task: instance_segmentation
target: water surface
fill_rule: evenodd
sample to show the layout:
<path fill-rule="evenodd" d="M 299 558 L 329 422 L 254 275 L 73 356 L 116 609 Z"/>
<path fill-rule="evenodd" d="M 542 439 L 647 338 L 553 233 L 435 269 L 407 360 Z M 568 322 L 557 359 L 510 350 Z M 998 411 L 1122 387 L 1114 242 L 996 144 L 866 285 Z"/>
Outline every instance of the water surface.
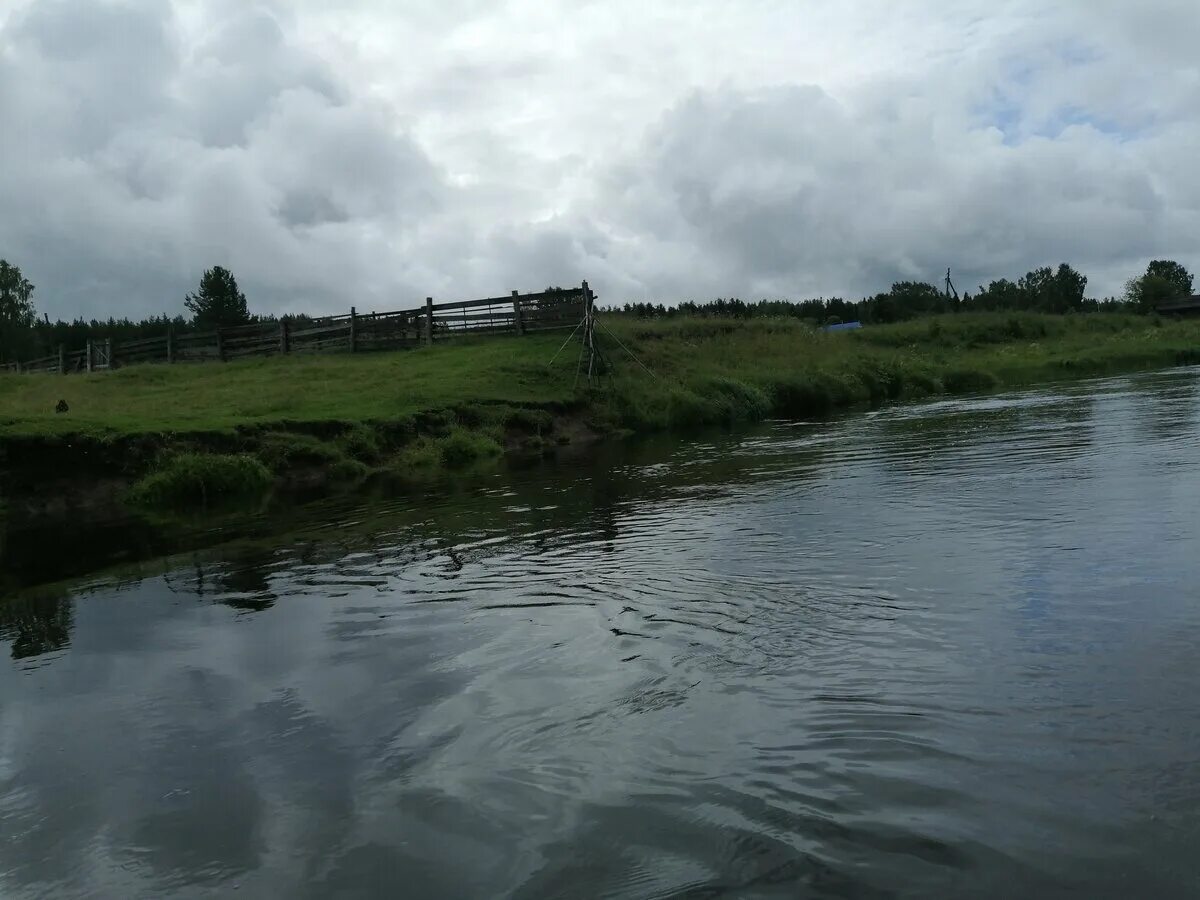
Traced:
<path fill-rule="evenodd" d="M 0 895 L 7 897 L 295 897 L 585 897 L 1196 896 L 1200 891 L 1200 587 L 1200 371 L 1183 370 L 1023 393 L 891 408 L 833 423 L 777 423 L 750 432 L 616 448 L 594 459 L 499 475 L 457 494 L 330 501 L 297 511 L 290 528 L 241 528 L 225 543 L 62 586 L 31 588 L 0 608 L 0 823 Z"/>

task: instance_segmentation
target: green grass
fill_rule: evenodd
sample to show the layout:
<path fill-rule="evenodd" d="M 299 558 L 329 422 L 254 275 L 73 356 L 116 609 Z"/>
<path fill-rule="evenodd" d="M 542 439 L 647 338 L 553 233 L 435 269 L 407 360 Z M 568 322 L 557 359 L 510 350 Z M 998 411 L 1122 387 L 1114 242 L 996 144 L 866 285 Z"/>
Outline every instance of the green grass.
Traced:
<path fill-rule="evenodd" d="M 566 376 L 576 359 L 563 354 L 554 370 L 547 365 L 565 335 L 544 335 L 521 338 L 481 338 L 420 350 L 373 354 L 295 355 L 215 364 L 143 365 L 92 375 L 0 377 L 0 434 L 211 432 L 242 426 L 267 426 L 285 422 L 349 422 L 396 421 L 423 411 L 467 402 L 533 405 L 570 401 L 572 394 L 571 378 Z M 67 400 L 69 411 L 60 415 L 53 412 L 59 399 Z"/>
<path fill-rule="evenodd" d="M 143 500 L 228 493 L 261 484 L 263 472 L 278 480 L 300 471 L 319 469 L 338 479 L 356 479 L 381 468 L 413 475 L 484 464 L 505 449 L 540 451 L 568 438 L 554 430 L 564 414 L 599 431 L 674 429 L 752 421 L 766 416 L 817 417 L 860 405 L 1200 362 L 1200 322 L 1116 315 L 963 314 L 826 335 L 792 319 L 644 321 L 608 316 L 598 334 L 614 369 L 599 389 L 575 388 L 575 345 L 549 364 L 565 335 L 479 339 L 407 352 L 284 357 L 221 364 L 137 366 L 88 376 L 0 375 L 0 444 L 13 460 L 117 460 L 121 473 L 145 476 L 134 493 Z M 612 334 L 656 375 L 651 376 L 612 339 Z M 55 414 L 57 400 L 66 399 L 70 412 Z M 202 458 L 223 460 L 204 470 Z"/>
<path fill-rule="evenodd" d="M 389 468 L 397 473 L 424 477 L 447 469 L 462 469 L 479 462 L 493 459 L 500 456 L 504 450 L 498 433 L 493 429 L 478 430 L 459 426 L 452 429 L 443 436 L 421 436 L 401 449 Z"/>
<path fill-rule="evenodd" d="M 167 456 L 151 471 L 133 484 L 128 495 L 132 503 L 152 507 L 169 507 L 187 504 L 214 505 L 234 499 L 261 496 L 269 490 L 273 482 L 272 474 L 261 461 L 252 456 L 205 453 L 180 453 Z"/>
<path fill-rule="evenodd" d="M 769 398 L 769 413 L 792 416 L 824 415 L 850 407 L 946 393 L 969 393 L 1078 377 L 1171 366 L 1200 359 L 1200 321 L 1166 322 L 1145 317 L 1103 314 L 1074 316 L 970 314 L 932 318 L 827 335 L 793 320 L 713 320 L 619 321 L 613 326 L 624 343 L 660 378 L 653 382 L 627 361 L 620 367 L 613 391 L 596 401 L 599 419 L 639 431 L 755 417 L 763 413 L 761 396 Z"/>

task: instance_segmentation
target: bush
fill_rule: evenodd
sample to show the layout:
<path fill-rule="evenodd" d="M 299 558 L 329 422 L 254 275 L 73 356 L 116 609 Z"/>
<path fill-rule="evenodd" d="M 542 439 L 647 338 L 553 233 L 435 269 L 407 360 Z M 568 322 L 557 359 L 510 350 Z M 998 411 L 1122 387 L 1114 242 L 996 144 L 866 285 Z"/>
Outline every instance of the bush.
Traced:
<path fill-rule="evenodd" d="M 852 404 L 854 400 L 854 392 L 846 382 L 827 373 L 809 373 L 776 380 L 771 384 L 770 391 L 775 411 L 782 415 L 792 417 L 824 416 Z"/>
<path fill-rule="evenodd" d="M 663 424 L 667 427 L 694 427 L 710 424 L 719 419 L 719 410 L 713 402 L 686 388 L 678 387 L 669 391 L 666 400 L 665 418 Z"/>
<path fill-rule="evenodd" d="M 395 468 L 407 471 L 427 470 L 439 467 L 441 460 L 441 453 L 437 440 L 426 437 L 420 437 L 405 446 L 397 456 L 395 462 Z"/>
<path fill-rule="evenodd" d="M 860 364 L 855 374 L 872 404 L 879 404 L 889 400 L 899 399 L 905 387 L 905 376 L 900 366 L 890 361 L 879 360 Z"/>
<path fill-rule="evenodd" d="M 493 437 L 461 428 L 457 428 L 440 441 L 440 459 L 447 467 L 461 467 L 480 459 L 496 456 L 502 453 L 503 449 Z"/>
<path fill-rule="evenodd" d="M 270 432 L 261 437 L 257 455 L 272 471 L 283 472 L 298 466 L 311 466 L 328 467 L 343 461 L 347 458 L 341 448 L 310 435 L 293 432 Z"/>
<path fill-rule="evenodd" d="M 136 482 L 129 491 L 128 500 L 139 505 L 166 507 L 197 502 L 204 505 L 223 500 L 247 497 L 260 496 L 269 490 L 273 482 L 272 474 L 261 461 L 246 454 L 229 455 L 223 454 L 181 453 L 169 457 L 162 461 L 157 469 Z"/>
<path fill-rule="evenodd" d="M 716 376 L 705 379 L 696 385 L 696 393 L 709 405 L 711 418 L 707 421 L 714 422 L 758 421 L 767 416 L 771 409 L 771 400 L 764 391 L 732 378 Z"/>
<path fill-rule="evenodd" d="M 336 446 L 347 456 L 364 463 L 373 463 L 378 461 L 382 454 L 379 437 L 374 429 L 363 424 L 359 424 L 346 431 L 336 439 Z"/>
<path fill-rule="evenodd" d="M 492 458 L 501 454 L 503 449 L 495 437 L 488 433 L 457 428 L 444 437 L 421 437 L 404 447 L 395 460 L 395 469 L 410 473 L 435 470 L 442 468 L 459 468 L 482 459 Z"/>

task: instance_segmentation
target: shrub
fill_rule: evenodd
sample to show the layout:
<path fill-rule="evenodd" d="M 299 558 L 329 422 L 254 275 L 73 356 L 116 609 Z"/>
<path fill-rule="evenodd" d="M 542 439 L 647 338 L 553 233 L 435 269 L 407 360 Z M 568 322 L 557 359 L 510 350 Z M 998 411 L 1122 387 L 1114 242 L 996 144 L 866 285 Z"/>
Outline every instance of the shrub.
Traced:
<path fill-rule="evenodd" d="M 792 417 L 823 416 L 851 404 L 854 400 L 853 391 L 846 382 L 830 374 L 822 373 L 806 373 L 776 380 L 769 386 L 775 411 L 782 415 Z"/>
<path fill-rule="evenodd" d="M 336 445 L 347 456 L 355 460 L 366 463 L 373 463 L 378 461 L 382 454 L 379 437 L 374 429 L 362 424 L 358 424 L 342 434 L 336 440 Z"/>
<path fill-rule="evenodd" d="M 905 379 L 899 365 L 886 360 L 859 363 L 856 375 L 871 403 L 876 404 L 899 398 L 904 391 Z"/>
<path fill-rule="evenodd" d="M 421 437 L 407 445 L 396 457 L 394 468 L 412 473 L 447 468 L 459 468 L 476 461 L 500 455 L 504 450 L 494 436 L 490 433 L 457 428 L 444 437 Z"/>
<path fill-rule="evenodd" d="M 664 424 L 668 427 L 693 427 L 713 423 L 719 419 L 719 409 L 713 402 L 686 388 L 678 387 L 670 390 L 667 396 Z"/>
<path fill-rule="evenodd" d="M 439 466 L 441 459 L 440 448 L 436 440 L 426 437 L 420 437 L 405 446 L 397 456 L 395 462 L 395 468 L 410 471 L 431 469 Z"/>
<path fill-rule="evenodd" d="M 261 437 L 257 455 L 272 471 L 283 472 L 297 466 L 313 466 L 328 467 L 345 460 L 346 456 L 341 448 L 311 435 L 293 432 L 269 432 Z"/>
<path fill-rule="evenodd" d="M 762 390 L 732 378 L 716 376 L 705 379 L 696 385 L 696 393 L 709 404 L 710 422 L 758 421 L 770 413 L 771 401 L 767 394 Z"/>
<path fill-rule="evenodd" d="M 440 459 L 447 467 L 461 467 L 479 459 L 496 456 L 503 452 L 499 443 L 489 435 L 460 428 L 456 428 L 446 437 L 440 440 Z"/>
<path fill-rule="evenodd" d="M 128 495 L 130 501 L 140 505 L 166 507 L 197 502 L 205 505 L 222 500 L 263 495 L 271 486 L 273 481 L 271 473 L 261 461 L 252 456 L 244 454 L 230 455 L 224 454 L 180 453 L 164 459 L 155 471 L 143 477 L 132 486 Z"/>

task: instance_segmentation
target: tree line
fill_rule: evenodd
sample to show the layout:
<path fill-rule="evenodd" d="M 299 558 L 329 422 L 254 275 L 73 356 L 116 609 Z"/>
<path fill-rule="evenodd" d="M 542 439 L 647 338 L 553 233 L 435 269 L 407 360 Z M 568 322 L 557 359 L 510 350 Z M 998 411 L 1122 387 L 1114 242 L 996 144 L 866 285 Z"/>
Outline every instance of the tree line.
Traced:
<path fill-rule="evenodd" d="M 618 311 L 641 318 L 669 318 L 677 316 L 726 317 L 731 318 L 792 317 L 824 324 L 851 321 L 878 324 L 956 312 L 1001 311 L 1027 311 L 1060 314 L 1107 310 L 1152 313 L 1159 306 L 1192 296 L 1193 277 L 1183 265 L 1169 260 L 1150 261 L 1145 273 L 1127 281 L 1123 297 L 1099 301 L 1085 297 L 1087 278 L 1068 264 L 1034 269 L 1015 281 L 1001 278 L 959 297 L 928 282 L 905 281 L 894 283 L 889 290 L 854 302 L 836 297 L 800 301 L 766 300 L 748 303 L 734 297 L 701 303 L 687 301 L 671 306 L 660 303 L 626 303 Z"/>
<path fill-rule="evenodd" d="M 792 317 L 824 324 L 849 321 L 884 323 L 960 311 L 1032 311 L 1063 314 L 1107 309 L 1150 313 L 1163 304 L 1191 296 L 1194 278 L 1183 265 L 1171 260 L 1153 260 L 1144 273 L 1127 281 L 1123 298 L 1098 301 L 1085 298 L 1087 278 L 1067 264 L 1034 269 L 1015 281 L 999 279 L 959 297 L 927 282 L 906 281 L 894 283 L 888 291 L 857 301 L 823 297 L 801 301 L 767 300 L 750 303 L 734 298 L 698 303 L 689 300 L 670 306 L 660 303 L 628 303 L 614 310 L 642 318 L 686 316 L 741 318 L 764 317 Z M 57 320 L 38 316 L 33 301 L 34 285 L 12 264 L 0 258 L 0 362 L 53 355 L 59 345 L 79 349 L 90 338 L 108 337 L 118 342 L 161 336 L 170 328 L 182 334 L 257 322 L 276 322 L 275 316 L 253 315 L 233 273 L 219 265 L 205 271 L 197 290 L 184 296 L 185 314 L 151 316 L 137 321 L 127 318 Z M 283 317 L 299 325 L 312 319 L 304 314 Z"/>
<path fill-rule="evenodd" d="M 251 314 L 245 294 L 239 289 L 235 276 L 228 270 L 218 265 L 205 272 L 196 291 L 185 295 L 183 305 L 188 314 L 161 315 L 135 320 L 129 318 L 83 319 L 51 321 L 48 316 L 38 317 L 32 299 L 34 287 L 16 266 L 0 259 L 0 361 L 25 360 L 52 355 L 60 345 L 75 349 L 83 347 L 90 338 L 109 337 L 118 342 L 163 336 L 169 328 L 180 334 L 210 331 L 216 328 L 276 320 L 275 316 Z M 301 323 L 312 320 L 308 315 L 286 316 L 289 322 Z"/>

